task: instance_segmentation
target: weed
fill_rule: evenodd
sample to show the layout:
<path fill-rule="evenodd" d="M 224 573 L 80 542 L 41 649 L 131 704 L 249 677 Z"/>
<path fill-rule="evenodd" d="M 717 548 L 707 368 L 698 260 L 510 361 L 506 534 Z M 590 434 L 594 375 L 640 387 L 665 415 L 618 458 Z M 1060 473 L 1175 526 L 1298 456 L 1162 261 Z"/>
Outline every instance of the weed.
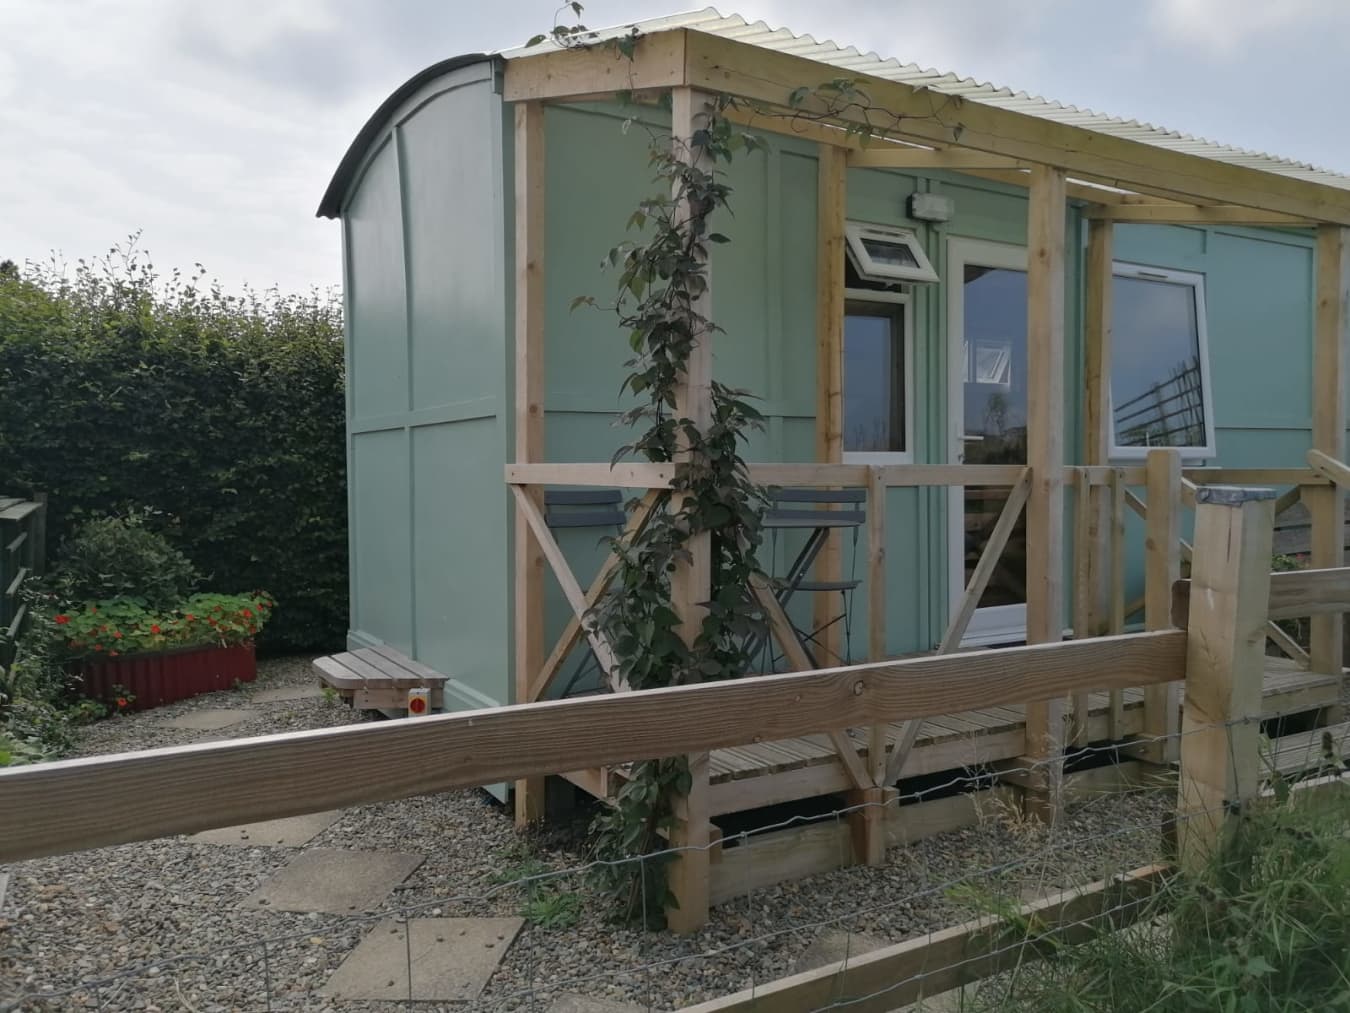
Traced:
<path fill-rule="evenodd" d="M 543 928 L 556 929 L 563 929 L 572 927 L 580 920 L 582 908 L 581 898 L 578 894 L 555 889 L 550 887 L 538 887 L 521 910 L 521 915 L 532 924 Z"/>

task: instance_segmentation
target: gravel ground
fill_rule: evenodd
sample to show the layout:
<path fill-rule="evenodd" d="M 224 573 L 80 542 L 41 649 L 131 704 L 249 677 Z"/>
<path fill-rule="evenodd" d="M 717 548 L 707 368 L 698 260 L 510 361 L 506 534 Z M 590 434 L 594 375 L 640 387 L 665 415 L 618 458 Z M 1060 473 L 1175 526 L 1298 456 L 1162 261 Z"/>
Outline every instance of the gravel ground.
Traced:
<path fill-rule="evenodd" d="M 614 925 L 580 874 L 564 872 L 584 862 L 581 840 L 565 831 L 523 838 L 512 828 L 510 813 L 482 792 L 464 791 L 350 809 L 305 848 L 394 849 L 427 857 L 381 912 L 358 917 L 241 909 L 240 902 L 294 857 L 298 849 L 227 847 L 167 838 L 11 866 L 9 891 L 0 909 L 0 1008 L 217 1011 L 276 1009 L 348 1013 L 403 1008 L 389 1003 L 334 1002 L 316 992 L 376 921 L 410 907 L 414 916 L 517 916 L 528 903 L 575 892 L 577 921 L 564 927 L 527 923 L 477 1005 L 449 1004 L 445 1009 L 547 1009 L 557 989 L 664 1011 L 801 970 L 803 957 L 823 932 L 854 932 L 871 940 L 897 941 L 969 918 L 972 908 L 954 887 L 962 883 L 983 894 L 1027 896 L 1141 866 L 1157 857 L 1158 825 L 1175 795 L 1165 790 L 1142 790 L 1076 805 L 1054 830 L 1027 823 L 1005 811 L 987 811 L 980 825 L 891 850 L 881 868 L 851 868 L 755 892 L 715 909 L 710 924 L 695 936 L 681 938 Z M 318 699 L 268 703 L 249 701 L 257 689 L 313 684 L 308 657 L 266 660 L 255 685 L 93 725 L 84 731 L 78 753 L 85 755 L 349 723 L 362 718 L 339 703 Z M 164 720 L 193 709 L 244 708 L 250 717 L 220 733 L 166 729 Z M 106 982 L 45 1003 L 11 1001 L 23 992 L 65 989 L 98 979 Z M 559 878 L 513 885 L 512 876 L 551 871 Z"/>

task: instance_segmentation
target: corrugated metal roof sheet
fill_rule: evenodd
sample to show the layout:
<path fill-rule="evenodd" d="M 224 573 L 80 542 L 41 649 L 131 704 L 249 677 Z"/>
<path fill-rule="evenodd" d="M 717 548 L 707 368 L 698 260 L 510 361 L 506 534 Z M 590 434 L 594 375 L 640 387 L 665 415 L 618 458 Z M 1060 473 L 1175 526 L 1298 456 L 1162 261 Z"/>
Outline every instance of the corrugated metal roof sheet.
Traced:
<path fill-rule="evenodd" d="M 737 15 L 724 15 L 712 8 L 643 21 L 596 32 L 599 38 L 616 37 L 635 27 L 644 34 L 686 28 L 813 60 L 856 74 L 873 76 L 915 86 L 925 86 L 937 92 L 988 105 L 1244 167 L 1350 190 L 1350 175 L 1327 170 L 1303 162 L 1226 145 L 1149 124 L 1100 113 L 953 74 L 904 63 L 806 35 L 798 35 L 785 28 L 773 29 L 763 21 L 751 23 Z M 539 49 L 516 49 L 500 54 L 508 58 L 531 54 Z"/>

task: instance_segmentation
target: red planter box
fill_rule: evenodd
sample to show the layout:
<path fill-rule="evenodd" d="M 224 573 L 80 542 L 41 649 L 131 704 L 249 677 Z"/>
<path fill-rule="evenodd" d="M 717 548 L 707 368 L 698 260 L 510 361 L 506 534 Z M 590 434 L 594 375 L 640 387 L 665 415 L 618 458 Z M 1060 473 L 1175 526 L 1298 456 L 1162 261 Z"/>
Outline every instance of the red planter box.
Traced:
<path fill-rule="evenodd" d="M 231 688 L 238 682 L 253 682 L 257 674 L 254 645 L 196 648 L 107 659 L 86 658 L 77 665 L 77 673 L 82 679 L 82 694 L 115 707 L 115 698 L 125 691 L 131 700 L 127 710 L 144 710 L 207 693 Z"/>

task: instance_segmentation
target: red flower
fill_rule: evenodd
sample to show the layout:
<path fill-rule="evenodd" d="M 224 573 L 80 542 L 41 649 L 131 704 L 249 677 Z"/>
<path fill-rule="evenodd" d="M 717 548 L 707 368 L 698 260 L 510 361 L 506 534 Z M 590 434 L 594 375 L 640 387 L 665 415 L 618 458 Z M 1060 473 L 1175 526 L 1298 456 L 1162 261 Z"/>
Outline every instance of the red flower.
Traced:
<path fill-rule="evenodd" d="M 90 604 L 89 609 L 90 613 L 97 613 L 98 610 L 96 606 Z"/>
<path fill-rule="evenodd" d="M 112 657 L 118 656 L 120 652 L 113 650 L 109 650 L 109 656 Z"/>
<path fill-rule="evenodd" d="M 190 622 L 195 620 L 195 616 L 191 613 L 185 614 L 185 619 Z"/>
<path fill-rule="evenodd" d="M 116 703 L 119 708 L 126 708 L 129 704 L 129 700 L 124 697 L 117 697 Z"/>
<path fill-rule="evenodd" d="M 100 632 L 106 632 L 108 631 L 108 627 L 105 623 L 105 625 L 100 626 Z"/>
<path fill-rule="evenodd" d="M 93 645 L 94 651 L 98 652 L 103 650 L 102 645 L 97 643 Z"/>
<path fill-rule="evenodd" d="M 121 631 L 113 631 L 112 635 L 114 639 L 120 639 L 124 636 Z"/>
<path fill-rule="evenodd" d="M 66 614 L 57 614 L 54 620 L 58 625 L 64 625 L 70 622 L 70 616 Z"/>
<path fill-rule="evenodd" d="M 161 634 L 161 627 L 157 624 L 152 624 L 149 631 L 153 634 Z"/>
<path fill-rule="evenodd" d="M 251 610 L 246 608 L 241 611 L 241 615 L 247 618 L 251 618 L 253 614 Z"/>

